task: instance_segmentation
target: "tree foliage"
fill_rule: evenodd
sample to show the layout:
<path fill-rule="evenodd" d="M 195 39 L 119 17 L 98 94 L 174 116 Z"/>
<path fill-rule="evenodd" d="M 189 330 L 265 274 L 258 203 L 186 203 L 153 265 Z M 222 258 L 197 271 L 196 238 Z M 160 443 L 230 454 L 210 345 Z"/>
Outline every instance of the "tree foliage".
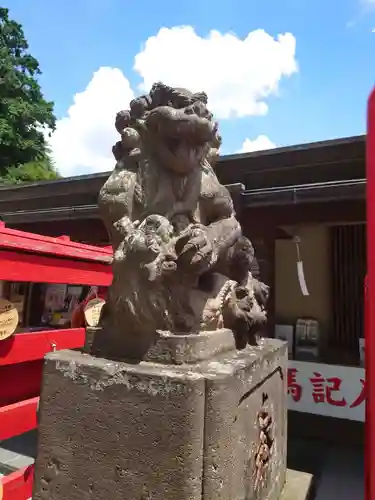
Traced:
<path fill-rule="evenodd" d="M 41 74 L 38 61 L 28 53 L 28 44 L 21 25 L 10 19 L 8 9 L 0 7 L 0 177 L 1 181 L 18 182 L 54 178 L 58 177 L 56 171 L 50 160 L 43 130 L 55 130 L 55 119 L 52 102 L 47 102 L 44 98 L 37 78 Z"/>
<path fill-rule="evenodd" d="M 28 182 L 33 182 L 43 180 L 52 180 L 59 177 L 52 162 L 48 156 L 44 159 L 31 162 L 21 165 L 8 167 L 6 174 L 0 178 L 0 182 L 7 184 L 18 184 Z"/>

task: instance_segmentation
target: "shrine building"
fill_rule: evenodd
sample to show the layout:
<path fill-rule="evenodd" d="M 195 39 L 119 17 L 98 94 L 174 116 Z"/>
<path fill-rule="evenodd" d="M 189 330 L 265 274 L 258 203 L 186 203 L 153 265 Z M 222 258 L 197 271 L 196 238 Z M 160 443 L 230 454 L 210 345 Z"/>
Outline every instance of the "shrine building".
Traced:
<path fill-rule="evenodd" d="M 286 338 L 290 343 L 290 359 L 350 367 L 360 367 L 364 333 L 364 302 L 363 295 L 366 266 L 365 135 L 341 139 L 222 157 L 215 167 L 219 180 L 230 187 L 244 232 L 254 244 L 258 261 L 260 278 L 271 286 L 269 309 L 269 334 Z M 55 181 L 0 187 L 0 216 L 9 227 L 52 236 L 68 235 L 72 240 L 101 245 L 109 245 L 105 228 L 98 215 L 97 202 L 98 193 L 109 172 L 68 178 Z M 302 262 L 303 274 L 298 275 L 297 260 Z M 361 420 L 359 413 L 353 414 L 348 419 Z"/>

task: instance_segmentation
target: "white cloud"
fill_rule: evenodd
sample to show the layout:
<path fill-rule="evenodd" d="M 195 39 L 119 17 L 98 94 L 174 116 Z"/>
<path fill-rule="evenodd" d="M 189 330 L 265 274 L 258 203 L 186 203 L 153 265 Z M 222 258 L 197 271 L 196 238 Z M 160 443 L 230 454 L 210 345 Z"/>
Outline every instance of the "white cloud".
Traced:
<path fill-rule="evenodd" d="M 277 92 L 281 78 L 290 76 L 298 70 L 295 56 L 296 46 L 295 37 L 289 33 L 278 35 L 276 39 L 262 30 L 255 30 L 242 39 L 231 33 L 221 33 L 213 29 L 206 38 L 198 36 L 192 27 L 162 28 L 157 35 L 149 38 L 141 51 L 135 58 L 134 69 L 143 77 L 142 90 L 148 90 L 154 82 L 160 80 L 172 86 L 183 86 L 196 91 L 204 90 L 208 93 L 210 107 L 218 118 L 240 117 L 266 114 L 268 109 L 265 99 L 270 95 Z"/>
<path fill-rule="evenodd" d="M 256 151 L 272 149 L 277 146 L 265 135 L 260 135 L 253 140 L 247 138 L 245 139 L 240 150 L 236 152 L 238 153 L 254 152 Z"/>
<path fill-rule="evenodd" d="M 296 40 L 292 34 L 286 33 L 273 38 L 263 30 L 257 30 L 250 33 L 242 40 L 234 34 L 211 31 L 206 38 L 198 36 L 192 27 L 176 27 L 171 29 L 163 28 L 154 36 L 149 38 L 140 52 L 135 56 L 134 69 L 141 77 L 140 89 L 148 91 L 154 82 L 160 80 L 169 85 L 183 86 L 196 91 L 204 90 L 208 93 L 210 107 L 217 117 L 222 119 L 266 114 L 268 110 L 266 99 L 272 94 L 277 94 L 281 78 L 290 76 L 298 70 L 295 56 Z M 93 76 L 86 89 L 74 96 L 74 100 L 65 117 L 57 121 L 57 128 L 49 141 L 58 170 L 63 176 L 110 170 L 114 166 L 111 149 L 118 137 L 114 127 L 115 112 L 127 108 L 134 95 L 128 80 L 119 68 L 101 67 Z"/>
<path fill-rule="evenodd" d="M 362 11 L 362 15 L 363 15 L 367 14 L 365 13 L 372 14 L 375 8 L 375 0 L 360 0 L 360 7 Z"/>
<path fill-rule="evenodd" d="M 113 168 L 114 162 L 111 150 L 113 145 L 119 138 L 114 126 L 115 116 L 119 110 L 127 108 L 130 101 L 134 96 L 127 79 L 118 68 L 101 67 L 94 75 L 84 91 L 74 96 L 74 103 L 69 109 L 66 116 L 57 122 L 56 130 L 49 141 L 56 165 L 61 175 L 66 176 L 110 170 Z"/>

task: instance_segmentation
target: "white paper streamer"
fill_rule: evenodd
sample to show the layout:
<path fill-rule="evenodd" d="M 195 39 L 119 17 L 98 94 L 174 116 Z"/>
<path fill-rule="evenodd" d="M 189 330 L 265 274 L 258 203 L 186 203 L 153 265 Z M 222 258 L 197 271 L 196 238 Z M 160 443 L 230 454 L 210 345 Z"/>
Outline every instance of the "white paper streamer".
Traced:
<path fill-rule="evenodd" d="M 304 273 L 303 262 L 301 259 L 299 245 L 300 241 L 300 237 L 294 237 L 294 241 L 296 245 L 297 257 L 297 272 L 300 288 L 303 296 L 309 296 L 309 292 L 307 286 Z"/>
<path fill-rule="evenodd" d="M 303 263 L 302 261 L 297 261 L 297 270 L 298 278 L 302 294 L 302 295 L 307 296 L 309 296 L 309 292 L 307 286 L 304 274 Z"/>

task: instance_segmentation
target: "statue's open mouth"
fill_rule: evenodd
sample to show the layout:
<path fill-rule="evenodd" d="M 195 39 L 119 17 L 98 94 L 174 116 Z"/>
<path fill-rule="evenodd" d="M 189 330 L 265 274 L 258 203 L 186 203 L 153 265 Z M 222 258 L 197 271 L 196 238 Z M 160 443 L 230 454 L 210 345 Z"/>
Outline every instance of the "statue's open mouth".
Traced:
<path fill-rule="evenodd" d="M 180 138 L 173 137 L 165 139 L 165 144 L 171 154 L 174 158 L 176 162 L 180 164 L 183 171 L 189 171 L 196 167 L 200 165 L 207 148 L 207 143 L 199 144 L 201 143 L 195 144 L 190 141 L 185 140 Z"/>
<path fill-rule="evenodd" d="M 172 169 L 177 172 L 185 173 L 200 166 L 203 158 L 207 152 L 210 143 L 215 141 L 217 130 L 216 124 L 210 120 L 198 116 L 194 114 L 186 114 L 183 109 L 175 109 L 168 107 L 162 107 L 151 111 L 146 120 L 148 130 L 155 136 L 159 138 L 157 143 L 164 146 L 163 161 L 167 161 Z"/>

